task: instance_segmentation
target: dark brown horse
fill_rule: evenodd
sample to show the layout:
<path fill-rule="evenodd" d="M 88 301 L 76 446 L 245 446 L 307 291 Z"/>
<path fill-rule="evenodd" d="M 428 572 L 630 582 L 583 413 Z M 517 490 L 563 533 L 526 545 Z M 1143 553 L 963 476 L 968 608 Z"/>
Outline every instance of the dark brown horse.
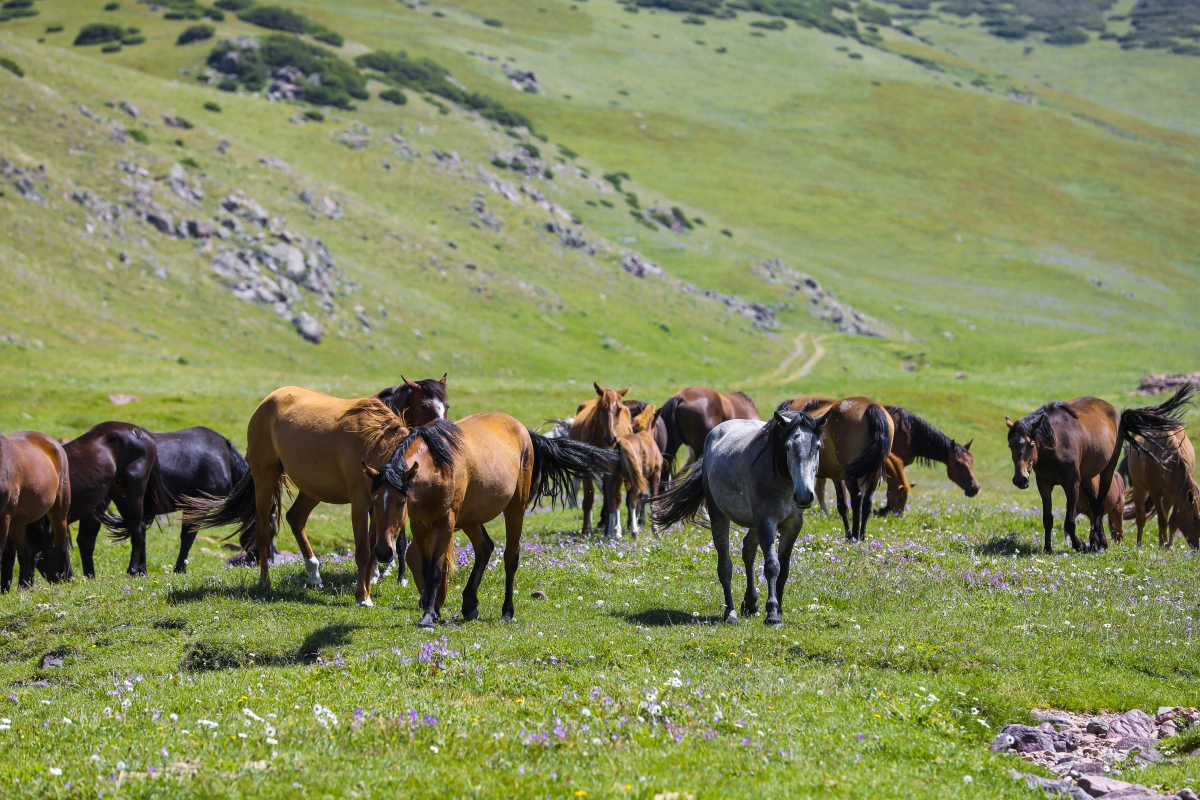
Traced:
<path fill-rule="evenodd" d="M 702 452 L 708 435 L 716 426 L 730 419 L 762 420 L 758 410 L 751 398 L 741 392 L 721 393 L 706 387 L 692 387 L 680 391 L 666 401 L 658 414 L 665 424 L 667 437 L 665 446 L 661 447 L 665 461 L 663 482 L 669 484 L 674 471 L 675 459 L 681 446 L 690 447 L 694 458 L 698 458 Z"/>
<path fill-rule="evenodd" d="M 402 417 L 410 428 L 425 425 L 436 419 L 446 419 L 450 405 L 447 390 L 447 374 L 440 379 L 425 379 L 418 381 L 410 381 L 402 377 L 403 383 L 382 390 L 375 397 L 383 402 L 398 416 Z"/>
<path fill-rule="evenodd" d="M 594 383 L 597 398 L 581 403 L 570 426 L 569 439 L 597 447 L 615 449 L 619 438 L 633 432 L 632 418 L 622 399 L 629 389 L 605 389 Z M 621 493 L 620 479 L 614 477 L 616 465 L 614 449 L 614 461 L 608 470 L 600 474 L 602 489 L 601 525 L 605 528 L 605 535 L 610 538 L 621 538 L 621 526 L 618 510 Z M 582 535 L 592 534 L 592 512 L 595 490 L 591 480 L 583 480 L 583 517 Z"/>
<path fill-rule="evenodd" d="M 29 553 L 25 540 L 26 527 L 44 517 L 48 517 L 54 540 L 54 547 L 43 570 L 49 580 L 70 579 L 72 575 L 69 553 L 68 517 L 71 500 L 71 488 L 66 454 L 60 444 L 48 435 L 36 432 L 18 432 L 6 436 L 0 435 L 0 553 L 11 543 L 14 552 L 23 556 Z M 21 564 L 22 585 L 32 581 L 33 567 L 31 558 Z M 11 560 L 9 564 L 11 582 Z"/>
<path fill-rule="evenodd" d="M 903 408 L 896 406 L 886 406 L 887 411 L 893 419 L 895 432 L 891 452 L 900 458 L 905 468 L 915 462 L 928 467 L 934 462 L 945 464 L 948 478 L 962 489 L 967 497 L 975 497 L 979 491 L 979 483 L 973 471 L 973 457 L 970 452 L 972 441 L 963 444 L 959 444 L 923 419 Z"/>
<path fill-rule="evenodd" d="M 1111 404 L 1093 396 L 1049 403 L 1014 422 L 1007 419 L 1009 445 L 1014 465 L 1013 483 L 1019 489 L 1028 488 L 1032 470 L 1042 500 L 1045 553 L 1052 553 L 1053 510 L 1052 493 L 1054 486 L 1061 486 L 1066 496 L 1064 530 L 1074 549 L 1082 550 L 1085 546 L 1075 533 L 1076 504 L 1081 494 L 1092 508 L 1088 548 L 1092 550 L 1106 549 L 1108 543 L 1103 530 L 1103 501 L 1108 495 L 1124 441 L 1139 436 L 1162 438 L 1183 427 L 1178 417 L 1195 391 L 1189 386 L 1181 389 L 1171 398 L 1158 406 L 1117 412 Z"/>

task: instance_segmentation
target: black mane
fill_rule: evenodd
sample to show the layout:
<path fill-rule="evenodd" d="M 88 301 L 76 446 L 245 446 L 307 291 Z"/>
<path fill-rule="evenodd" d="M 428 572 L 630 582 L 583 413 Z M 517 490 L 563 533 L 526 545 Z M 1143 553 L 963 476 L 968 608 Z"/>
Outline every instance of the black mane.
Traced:
<path fill-rule="evenodd" d="M 406 382 L 382 390 L 375 397 L 385 403 L 397 416 L 401 416 L 411 397 L 413 390 Z M 447 408 L 449 404 L 446 385 L 438 379 L 429 378 L 413 382 L 426 393 L 441 402 Z"/>
<path fill-rule="evenodd" d="M 425 443 L 435 467 L 442 469 L 450 467 L 463 442 L 462 430 L 454 423 L 440 419 L 436 419 L 427 425 L 413 428 L 397 446 L 389 461 L 372 482 L 372 491 L 377 490 L 384 481 L 403 493 L 408 490 L 403 477 L 409 466 L 404 455 L 409 447 L 418 437 Z"/>
<path fill-rule="evenodd" d="M 1036 442 L 1038 446 L 1052 450 L 1055 446 L 1055 439 L 1053 429 L 1048 420 L 1049 413 L 1056 411 L 1062 411 L 1074 418 L 1078 418 L 1078 413 L 1064 401 L 1054 401 L 1043 406 L 1020 419 L 1014 422 L 1010 434 L 1017 434 Z"/>
<path fill-rule="evenodd" d="M 752 440 L 752 444 L 762 443 L 763 449 L 755 459 L 759 458 L 765 453 L 769 454 L 774 474 L 778 476 L 786 476 L 790 474 L 786 444 L 792 433 L 797 427 L 805 426 L 815 433 L 818 428 L 816 421 L 808 413 L 797 411 L 782 411 L 778 412 L 788 421 L 785 425 L 774 414 Z"/>
<path fill-rule="evenodd" d="M 896 426 L 907 434 L 911 448 L 918 462 L 929 467 L 932 461 L 947 462 L 951 455 L 951 439 L 924 419 L 901 407 L 895 406 L 886 406 L 888 413 L 892 416 Z"/>

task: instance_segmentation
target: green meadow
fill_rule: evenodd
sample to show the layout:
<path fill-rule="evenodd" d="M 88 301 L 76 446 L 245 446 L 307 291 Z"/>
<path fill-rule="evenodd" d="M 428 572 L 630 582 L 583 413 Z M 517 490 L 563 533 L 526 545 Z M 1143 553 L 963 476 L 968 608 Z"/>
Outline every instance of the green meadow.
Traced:
<path fill-rule="evenodd" d="M 220 534 L 198 542 L 189 576 L 171 576 L 175 527 L 152 533 L 149 579 L 124 578 L 125 548 L 101 542 L 98 580 L 15 592 L 0 599 L 0 702 L 6 795 L 29 796 L 509 796 L 1028 796 L 1006 773 L 1019 762 L 986 751 L 999 727 L 1045 705 L 1081 711 L 1195 703 L 1196 564 L 1191 553 L 1122 544 L 1101 555 L 1042 555 L 1035 495 L 1014 491 L 1003 423 L 1049 400 L 1092 393 L 1125 407 L 1143 374 L 1195 370 L 1200 352 L 1200 121 L 1196 117 L 1196 58 L 1095 40 L 1072 48 L 992 37 L 975 19 L 940 13 L 878 30 L 877 46 L 787 22 L 783 31 L 751 26 L 760 13 L 685 25 L 683 13 L 598 0 L 283 3 L 346 40 L 325 48 L 347 62 L 376 51 L 435 61 L 460 85 L 528 118 L 533 129 L 506 127 L 430 91 L 407 86 L 402 106 L 379 99 L 390 85 L 368 71 L 367 98 L 344 108 L 264 99 L 262 90 L 198 81 L 220 41 L 271 34 L 225 9 L 222 20 L 198 19 L 203 4 L 39 0 L 0 26 L 0 80 L 0 274 L 0 428 L 75 436 L 101 420 L 122 419 L 160 430 L 207 424 L 245 445 L 245 423 L 262 396 L 290 383 L 352 398 L 410 378 L 449 376 L 452 417 L 498 409 L 537 426 L 593 396 L 593 380 L 658 404 L 686 385 L 745 390 L 765 413 L 796 394 L 867 395 L 908 407 L 972 448 L 984 492 L 968 502 L 939 470 L 913 467 L 916 507 L 902 520 L 873 520 L 865 546 L 842 545 L 839 522 L 813 513 L 777 631 L 750 617 L 734 628 L 713 625 L 721 597 L 704 530 L 674 531 L 615 544 L 577 538 L 578 511 L 529 515 L 514 626 L 499 623 L 500 575 L 485 578 L 480 621 L 427 634 L 415 629 L 416 590 L 383 583 L 375 610 L 354 609 L 346 510 L 318 508 L 311 535 L 327 562 L 325 591 L 304 591 L 298 565 L 276 566 L 274 593 L 260 594 L 249 571 L 225 569 Z M 282 229 L 327 244 L 342 282 L 326 310 L 303 288 L 294 305 L 322 321 L 321 344 L 302 340 L 287 315 L 235 296 L 210 263 L 217 252 L 276 242 Z M 138 216 L 141 190 L 177 220 L 216 221 L 222 200 L 239 191 L 284 221 L 219 240 L 164 235 Z M 887 335 L 851 336 L 810 312 L 807 293 L 763 277 L 768 258 L 810 276 Z M 1178 789 L 1200 776 L 1194 758 L 1137 773 L 1136 782 Z M 767 331 L 705 290 L 770 307 L 776 323 Z M 91 23 L 119 26 L 130 44 L 72 44 Z M 632 251 L 666 271 L 639 279 L 620 266 Z M 71 195 L 84 192 L 122 209 L 113 224 Z M 504 69 L 535 73 L 541 92 L 515 89 Z M 532 177 L 506 164 L 533 151 L 545 169 Z M 647 212 L 676 208 L 692 227 L 669 228 Z M 189 201 L 172 189 L 172 167 L 203 193 Z M 179 33 L 201 23 L 213 36 L 179 46 Z M 579 232 L 587 246 L 567 245 L 562 227 Z"/>

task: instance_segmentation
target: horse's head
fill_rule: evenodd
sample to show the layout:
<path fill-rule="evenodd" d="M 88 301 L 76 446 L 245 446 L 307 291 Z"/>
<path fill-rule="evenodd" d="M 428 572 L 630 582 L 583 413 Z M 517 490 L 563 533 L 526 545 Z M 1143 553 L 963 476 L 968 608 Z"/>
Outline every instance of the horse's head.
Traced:
<path fill-rule="evenodd" d="M 371 521 L 374 529 L 370 532 L 377 561 L 381 564 L 389 564 L 396 555 L 396 541 L 402 534 L 407 521 L 407 507 L 408 493 L 419 469 L 415 460 L 410 466 L 404 458 L 404 448 L 400 447 L 382 469 L 375 469 L 363 461 L 364 473 L 371 483 Z"/>
<path fill-rule="evenodd" d="M 635 433 L 645 431 L 651 431 L 654 425 L 657 408 L 652 404 L 644 404 L 642 410 L 632 420 L 633 430 Z"/>
<path fill-rule="evenodd" d="M 412 381 L 402 377 L 403 383 L 383 390 L 376 397 L 383 401 L 398 415 L 403 417 L 407 425 L 415 427 L 428 424 L 436 419 L 445 419 L 450 406 L 447 391 L 447 374 L 440 379 L 427 379 Z"/>
<path fill-rule="evenodd" d="M 816 475 L 822 443 L 823 429 L 828 415 L 813 417 L 803 412 L 786 412 L 776 411 L 770 424 L 779 426 L 777 434 L 782 441 L 787 468 L 793 483 L 793 502 L 801 509 L 809 508 L 815 500 Z"/>
<path fill-rule="evenodd" d="M 970 451 L 973 440 L 961 445 L 951 439 L 947 462 L 947 477 L 962 489 L 967 497 L 973 497 L 977 495 L 980 488 L 979 483 L 973 471 L 973 457 Z"/>
<path fill-rule="evenodd" d="M 1169 522 L 1169 527 L 1178 528 L 1190 546 L 1195 549 L 1200 547 L 1200 499 L 1197 488 L 1194 484 L 1184 490 L 1184 503 L 1176 505 L 1171 514 Z"/>
<path fill-rule="evenodd" d="M 886 505 L 882 512 L 899 515 L 905 510 L 912 488 L 917 484 L 909 483 L 903 467 L 903 462 L 899 457 L 889 454 L 884 464 L 884 476 L 886 484 Z"/>
<path fill-rule="evenodd" d="M 609 447 L 615 446 L 618 438 L 633 432 L 631 417 L 628 408 L 623 404 L 622 399 L 628 390 L 629 386 L 619 389 L 607 389 L 600 387 L 598 383 L 594 383 L 594 387 L 599 399 L 596 408 L 596 423 L 599 427 L 603 444 Z"/>
<path fill-rule="evenodd" d="M 1030 483 L 1030 473 L 1037 462 L 1037 437 L 1036 426 L 1029 418 L 1034 415 L 1029 415 L 1014 422 L 1005 417 L 1008 428 L 1008 442 L 1014 466 L 1013 484 L 1019 489 L 1027 489 Z M 1035 422 L 1040 423 L 1040 419 Z"/>

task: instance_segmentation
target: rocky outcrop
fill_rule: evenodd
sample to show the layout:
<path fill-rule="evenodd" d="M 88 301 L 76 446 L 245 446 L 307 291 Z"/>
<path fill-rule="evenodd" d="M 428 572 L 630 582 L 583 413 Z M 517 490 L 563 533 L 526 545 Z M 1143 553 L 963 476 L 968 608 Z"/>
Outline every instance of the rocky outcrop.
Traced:
<path fill-rule="evenodd" d="M 832 291 L 825 290 L 818 281 L 806 273 L 788 267 L 781 259 L 773 258 L 759 263 L 752 269 L 756 275 L 769 283 L 786 285 L 791 291 L 807 296 L 809 310 L 812 315 L 832 325 L 841 333 L 880 338 L 884 337 L 883 327 L 881 323 L 838 300 Z"/>
<path fill-rule="evenodd" d="M 531 93 L 544 93 L 542 88 L 539 83 L 535 74 L 531 71 L 521 71 L 514 68 L 506 63 L 502 63 L 501 68 L 504 75 L 515 89 Z"/>
<path fill-rule="evenodd" d="M 35 169 L 25 169 L 13 163 L 6 158 L 0 157 L 0 175 L 4 180 L 9 181 L 22 197 L 31 202 L 44 206 L 49 204 L 46 199 L 38 188 L 39 184 L 45 186 L 48 182 L 44 164 Z"/>
<path fill-rule="evenodd" d="M 1135 393 L 1139 395 L 1155 395 L 1167 393 L 1172 393 L 1189 384 L 1200 386 L 1200 371 L 1190 373 L 1154 374 L 1143 377 L 1140 381 Z"/>

